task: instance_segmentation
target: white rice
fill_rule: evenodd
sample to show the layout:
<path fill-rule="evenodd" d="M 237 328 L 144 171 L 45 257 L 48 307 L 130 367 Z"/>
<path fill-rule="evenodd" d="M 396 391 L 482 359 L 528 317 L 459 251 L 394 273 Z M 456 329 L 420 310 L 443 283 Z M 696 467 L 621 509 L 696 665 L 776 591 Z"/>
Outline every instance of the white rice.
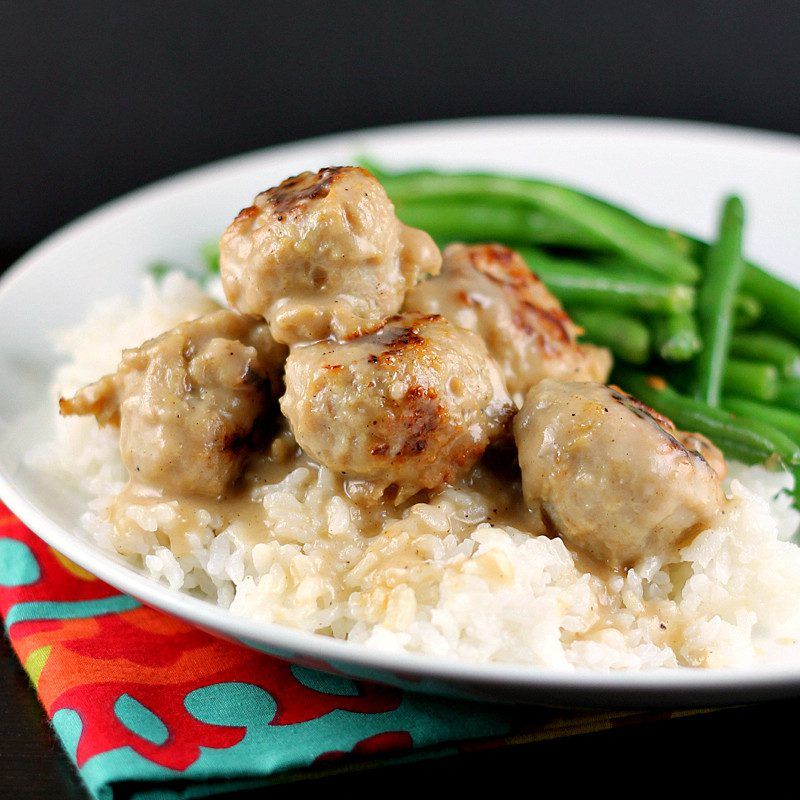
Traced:
<path fill-rule="evenodd" d="M 732 464 L 728 490 L 731 499 L 722 525 L 699 534 L 687 547 L 666 556 L 648 558 L 626 573 L 604 579 L 584 571 L 562 541 L 488 523 L 494 499 L 478 491 L 447 488 L 432 499 L 385 519 L 379 532 L 363 530 L 362 516 L 344 493 L 339 478 L 328 470 L 297 467 L 276 483 L 260 487 L 253 499 L 264 507 L 256 530 L 244 530 L 241 521 L 222 527 L 213 507 L 198 510 L 180 555 L 164 546 L 165 536 L 178 514 L 175 500 L 125 510 L 137 534 L 126 539 L 128 558 L 146 573 L 174 589 L 197 593 L 241 616 L 327 634 L 387 650 L 420 652 L 474 661 L 496 661 L 565 669 L 634 670 L 681 666 L 725 667 L 800 660 L 800 548 L 788 541 L 797 530 L 800 514 L 790 506 L 791 475 Z M 138 302 L 118 298 L 100 303 L 82 325 L 56 335 L 57 348 L 67 359 L 54 378 L 53 400 L 115 369 L 121 351 L 209 309 L 213 301 L 195 283 L 176 273 L 157 284 L 148 279 Z M 115 430 L 98 428 L 93 419 L 57 418 L 54 441 L 33 456 L 37 467 L 68 474 L 88 497 L 82 522 L 87 536 L 104 548 L 118 549 L 114 530 L 105 512 L 126 481 Z"/>

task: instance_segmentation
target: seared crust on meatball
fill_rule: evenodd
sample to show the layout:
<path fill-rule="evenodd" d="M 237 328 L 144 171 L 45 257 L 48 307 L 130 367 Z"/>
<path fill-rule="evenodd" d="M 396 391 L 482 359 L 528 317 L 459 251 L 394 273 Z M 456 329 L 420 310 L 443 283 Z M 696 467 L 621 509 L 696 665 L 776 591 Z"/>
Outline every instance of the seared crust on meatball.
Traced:
<path fill-rule="evenodd" d="M 316 461 L 350 478 L 351 487 L 369 502 L 384 496 L 399 503 L 422 489 L 435 489 L 459 476 L 479 459 L 489 444 L 505 433 L 514 409 L 497 368 L 479 337 L 437 316 L 407 314 L 394 317 L 373 333 L 341 343 L 323 342 L 293 348 L 286 363 L 286 392 L 280 403 L 300 446 Z"/>
<path fill-rule="evenodd" d="M 437 274 L 441 265 L 441 253 L 427 233 L 403 225 L 396 217 L 393 206 L 380 183 L 366 170 L 355 167 L 328 167 L 316 173 L 305 172 L 257 195 L 253 205 L 243 210 L 224 233 L 220 243 L 222 283 L 230 305 L 242 312 L 265 316 L 276 340 L 290 344 L 332 337 L 343 339 L 372 329 L 400 310 L 406 291 L 415 284 L 422 273 Z"/>
<path fill-rule="evenodd" d="M 272 340 L 267 324 L 258 318 L 220 310 L 181 325 L 133 349 L 125 350 L 116 373 L 80 390 L 73 398 L 59 400 L 62 415 L 94 415 L 101 424 L 119 424 L 121 457 L 133 481 L 173 494 L 223 495 L 240 476 L 258 422 L 282 390 L 282 370 L 288 349 Z"/>
<path fill-rule="evenodd" d="M 589 382 L 559 382 L 547 379 L 531 389 L 513 425 L 522 473 L 523 494 L 529 507 L 540 512 L 545 528 L 614 567 L 629 567 L 645 556 L 661 553 L 687 542 L 703 529 L 711 526 L 725 501 L 719 476 L 698 451 L 686 447 L 676 437 L 673 423 L 617 388 Z"/>
<path fill-rule="evenodd" d="M 686 432 L 679 430 L 674 430 L 673 434 L 676 438 L 687 450 L 695 452 L 700 455 L 717 474 L 720 479 L 725 479 L 727 472 L 727 464 L 724 456 L 722 452 L 712 441 L 702 434 L 694 432 Z"/>
<path fill-rule="evenodd" d="M 580 330 L 572 321 L 555 298 L 515 251 L 497 244 L 472 245 L 453 244 L 446 248 L 440 276 L 423 282 L 409 292 L 404 306 L 406 310 L 429 314 L 438 312 L 455 324 L 478 333 L 501 368 L 509 390 L 519 405 L 530 387 L 547 377 L 563 380 L 591 380 L 606 382 L 611 366 L 611 357 L 606 349 L 577 343 Z"/>

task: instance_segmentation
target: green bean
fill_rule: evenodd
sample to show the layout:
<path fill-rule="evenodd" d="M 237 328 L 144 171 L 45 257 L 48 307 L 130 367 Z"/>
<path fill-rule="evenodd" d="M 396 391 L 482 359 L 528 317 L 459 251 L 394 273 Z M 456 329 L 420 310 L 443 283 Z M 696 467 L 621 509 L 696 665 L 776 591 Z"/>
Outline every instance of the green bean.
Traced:
<path fill-rule="evenodd" d="M 596 306 L 622 311 L 665 314 L 679 313 L 692 310 L 695 306 L 696 290 L 690 284 L 668 282 L 657 276 L 641 272 L 629 265 L 600 267 L 595 263 L 583 260 L 559 258 L 531 247 L 519 246 L 517 248 L 532 269 L 564 304 Z M 443 226 L 429 225 L 427 217 L 422 213 L 417 216 L 401 215 L 401 219 L 407 224 L 427 230 L 442 250 L 453 241 L 511 241 L 498 226 L 483 227 L 481 220 L 474 220 L 465 228 L 471 235 L 445 234 Z M 557 234 L 554 228 L 540 238 L 538 244 L 545 244 L 544 239 L 549 238 L 553 244 Z M 529 241 L 534 240 L 537 235 L 531 234 Z M 607 262 L 619 264 L 619 259 Z"/>
<path fill-rule="evenodd" d="M 712 406 L 718 405 L 732 324 L 732 309 L 734 296 L 737 291 L 743 269 L 741 250 L 744 219 L 744 210 L 740 199 L 732 195 L 725 201 L 719 225 L 718 239 L 708 250 L 703 278 L 698 299 L 698 312 L 701 336 L 704 346 L 697 358 L 697 396 Z"/>
<path fill-rule="evenodd" d="M 693 398 L 678 394 L 661 379 L 627 370 L 616 369 L 616 378 L 621 387 L 671 419 L 679 429 L 702 433 L 712 439 L 728 457 L 748 463 L 760 463 L 776 456 L 786 465 L 797 470 L 800 465 L 800 446 L 776 428 L 759 419 L 733 417 L 730 413 Z"/>
<path fill-rule="evenodd" d="M 752 327 L 761 318 L 763 311 L 763 307 L 760 301 L 750 295 L 740 292 L 735 295 L 733 306 L 733 326 L 735 330 L 744 330 Z"/>
<path fill-rule="evenodd" d="M 356 158 L 354 163 L 370 172 L 382 183 L 388 178 L 392 177 L 393 173 L 389 171 L 382 165 L 368 156 L 364 155 L 361 155 Z"/>
<path fill-rule="evenodd" d="M 738 397 L 730 397 L 724 396 L 722 402 L 723 408 L 739 417 L 753 419 L 758 419 L 773 426 L 795 441 L 800 443 L 800 414 L 784 409 Z"/>
<path fill-rule="evenodd" d="M 589 306 L 625 312 L 636 312 L 670 314 L 690 311 L 694 307 L 695 291 L 691 285 L 666 283 L 646 274 L 632 273 L 623 269 L 599 268 L 575 260 L 557 259 L 543 252 L 529 248 L 519 248 L 520 253 L 531 268 L 563 304 L 571 306 Z"/>
<path fill-rule="evenodd" d="M 175 269 L 175 266 L 162 261 L 156 261 L 149 264 L 146 271 L 152 276 L 156 283 L 159 283 L 167 274 Z"/>
<path fill-rule="evenodd" d="M 571 189 L 577 194 L 591 201 L 602 205 L 615 214 L 625 217 L 639 226 L 644 226 L 651 236 L 659 240 L 670 249 L 692 259 L 695 243 L 678 232 L 649 224 L 628 210 L 595 195 L 575 189 Z M 419 178 L 434 179 L 443 175 L 439 172 L 431 169 L 419 169 L 396 172 L 389 171 L 372 160 L 362 156 L 357 162 L 368 169 L 384 184 L 399 178 Z M 564 226 L 565 240 L 558 243 L 574 248 L 583 246 L 601 252 L 608 249 L 607 243 L 604 239 L 589 235 L 573 226 L 569 231 L 563 219 L 560 224 Z M 504 205 L 504 197 L 490 201 L 490 205 L 495 207 Z M 516 180 L 525 181 L 530 179 L 515 177 Z M 491 177 L 503 177 L 495 174 Z M 581 245 L 581 240 L 585 240 L 585 244 Z"/>
<path fill-rule="evenodd" d="M 639 321 L 631 317 L 614 312 L 597 309 L 571 309 L 571 315 L 574 321 L 584 329 L 586 339 L 595 344 L 608 347 L 620 359 L 633 364 L 642 364 L 648 360 L 650 348 L 650 334 L 647 328 Z"/>
<path fill-rule="evenodd" d="M 694 307 L 696 292 L 693 285 L 667 282 L 658 276 L 647 274 L 627 265 L 619 266 L 619 259 L 609 261 L 610 266 L 597 267 L 586 261 L 556 258 L 540 250 L 518 245 L 517 249 L 554 294 L 565 304 L 596 306 L 624 311 L 667 314 L 689 311 Z M 484 207 L 451 205 L 447 208 L 425 203 L 398 207 L 398 215 L 406 224 L 425 229 L 442 248 L 452 241 L 501 241 L 508 244 L 518 232 L 517 226 L 521 217 L 530 218 L 530 225 L 526 241 L 541 244 L 559 244 L 560 233 L 557 227 L 538 227 L 537 212 L 521 208 L 485 207 L 487 215 L 481 216 Z"/>
<path fill-rule="evenodd" d="M 511 243 L 537 243 L 589 251 L 595 256 L 603 257 L 603 252 L 615 252 L 615 261 L 626 254 L 636 267 L 648 269 L 682 282 L 692 282 L 698 273 L 695 262 L 705 262 L 710 245 L 690 236 L 648 224 L 624 209 L 592 195 L 543 181 L 483 174 L 443 174 L 428 170 L 400 173 L 392 173 L 361 159 L 384 182 L 401 211 L 414 215 L 414 222 L 425 228 L 430 227 L 436 238 L 477 240 L 496 239 Z M 749 327 L 764 313 L 774 326 L 800 339 L 800 290 L 772 275 L 754 263 L 746 262 L 741 280 L 742 293 L 736 297 L 732 324 L 737 329 Z M 438 237 L 434 228 L 441 227 Z"/>
<path fill-rule="evenodd" d="M 761 319 L 763 312 L 763 304 L 752 295 L 741 291 L 736 293 L 733 304 L 733 326 L 735 330 L 744 330 L 752 327 Z M 587 254 L 587 258 L 591 259 L 590 263 L 599 265 L 605 269 L 613 269 L 623 273 L 636 275 L 664 281 L 656 276 L 644 276 L 636 265 L 625 261 L 617 255 L 599 254 Z"/>
<path fill-rule="evenodd" d="M 779 380 L 778 370 L 774 365 L 762 362 L 754 362 L 735 359 L 728 359 L 724 367 L 723 380 L 723 388 L 726 393 L 769 402 L 774 400 L 777 395 Z"/>
<path fill-rule="evenodd" d="M 800 411 L 800 379 L 795 378 L 780 382 L 773 402 L 778 406 L 787 409 L 792 409 Z"/>
<path fill-rule="evenodd" d="M 771 274 L 760 266 L 751 261 L 746 261 L 741 281 L 740 289 L 761 303 L 765 317 L 778 329 L 800 339 L 800 289 L 793 285 Z M 702 261 L 709 245 L 701 241 L 684 235 L 683 238 L 693 246 L 692 254 L 698 261 Z"/>
<path fill-rule="evenodd" d="M 220 261 L 219 240 L 207 241 L 201 246 L 200 251 L 204 264 L 208 272 L 212 274 L 218 274 L 220 271 Z"/>
<path fill-rule="evenodd" d="M 774 365 L 784 377 L 791 377 L 800 360 L 800 348 L 793 343 L 775 334 L 760 332 L 735 333 L 731 338 L 729 352 L 734 357 L 770 363 Z"/>
<path fill-rule="evenodd" d="M 407 201 L 396 205 L 397 215 L 405 224 L 425 230 L 435 238 L 450 241 L 496 241 L 508 244 L 519 243 L 558 246 L 594 250 L 599 246 L 597 237 L 537 208 L 532 208 L 528 205 L 512 205 L 441 200 Z"/>
<path fill-rule="evenodd" d="M 735 294 L 733 306 L 733 326 L 735 330 L 744 330 L 753 326 L 761 319 L 763 312 L 763 304 L 751 294 L 740 291 Z M 619 255 L 597 254 L 588 253 L 587 258 L 591 259 L 591 263 L 596 263 L 604 268 L 612 268 L 634 274 L 642 274 L 637 265 L 624 261 Z M 707 253 L 708 248 L 704 248 L 703 254 Z M 745 275 L 748 268 L 746 264 Z"/>
<path fill-rule="evenodd" d="M 610 219 L 624 219 L 628 222 L 625 232 L 628 236 L 643 236 L 660 252 L 659 259 L 643 264 L 641 252 L 634 248 L 636 265 L 661 271 L 676 280 L 692 282 L 692 278 L 684 268 L 705 260 L 709 245 L 690 236 L 650 225 L 618 206 L 584 193 L 541 182 L 516 179 L 519 183 L 530 184 L 525 190 L 516 191 L 507 184 L 515 179 L 498 176 L 444 176 L 431 170 L 397 174 L 390 173 L 373 164 L 365 164 L 389 184 L 395 183 L 397 194 L 394 199 L 404 192 L 409 200 L 418 199 L 423 188 L 426 196 L 448 201 L 453 178 L 496 180 L 503 182 L 498 191 L 486 194 L 473 184 L 470 188 L 458 185 L 455 195 L 463 199 L 472 197 L 494 207 L 498 214 L 502 214 L 503 202 L 519 202 L 520 196 L 533 203 L 531 196 L 540 187 L 548 187 L 581 197 L 589 206 L 602 206 L 606 216 L 594 226 L 586 227 L 584 219 L 576 217 L 576 208 L 565 214 L 560 208 L 555 208 L 548 225 L 559 226 L 550 243 L 598 252 L 610 249 L 618 253 L 629 251 L 606 230 Z M 760 314 L 758 303 L 773 325 L 800 339 L 800 289 L 772 275 L 753 262 L 746 262 L 740 285 L 748 298 L 746 303 L 741 296 L 737 301 L 734 320 L 735 328 L 750 326 Z M 513 235 L 493 236 L 477 227 L 473 239 L 500 238 L 510 242 L 546 241 L 527 238 L 523 230 L 513 229 Z M 680 265 L 677 269 L 684 277 L 663 265 L 672 263 L 673 256 Z M 551 214 L 540 201 L 542 218 Z M 664 251 L 672 252 L 671 258 Z"/>
<path fill-rule="evenodd" d="M 678 313 L 654 319 L 651 325 L 654 349 L 665 360 L 677 362 L 687 361 L 691 359 L 700 351 L 702 344 L 694 316 L 689 313 Z"/>
<path fill-rule="evenodd" d="M 577 230 L 594 235 L 605 248 L 621 254 L 640 266 L 679 282 L 695 282 L 699 276 L 699 269 L 695 263 L 668 241 L 663 232 L 648 225 L 637 218 L 606 203 L 566 187 L 543 181 L 485 174 L 441 174 L 425 172 L 387 176 L 383 180 L 387 192 L 394 202 L 400 204 L 423 197 L 453 200 L 457 198 L 476 199 L 497 198 L 518 203 L 523 202 L 574 225 Z"/>
<path fill-rule="evenodd" d="M 761 268 L 751 263 L 746 263 L 741 285 L 742 289 L 753 296 L 762 303 L 766 318 L 777 328 L 795 337 L 800 339 L 800 289 L 768 273 Z"/>
<path fill-rule="evenodd" d="M 209 277 L 205 271 L 201 272 L 195 267 L 187 267 L 177 263 L 164 261 L 157 261 L 148 265 L 147 271 L 158 284 L 171 272 L 180 272 L 203 286 Z"/>

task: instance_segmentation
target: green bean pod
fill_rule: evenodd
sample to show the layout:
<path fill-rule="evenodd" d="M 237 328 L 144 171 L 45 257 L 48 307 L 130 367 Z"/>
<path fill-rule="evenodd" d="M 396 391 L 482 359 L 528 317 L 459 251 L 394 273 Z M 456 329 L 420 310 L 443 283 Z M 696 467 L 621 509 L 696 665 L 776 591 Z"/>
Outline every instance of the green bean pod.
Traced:
<path fill-rule="evenodd" d="M 545 245 L 594 250 L 602 246 L 597 237 L 566 222 L 562 219 L 530 205 L 489 203 L 480 201 L 468 202 L 457 200 L 424 199 L 395 203 L 396 214 L 405 224 L 425 230 L 436 239 L 445 241 L 480 242 L 494 241 L 506 244 Z"/>
<path fill-rule="evenodd" d="M 440 198 L 445 200 L 494 198 L 513 203 L 526 203 L 574 226 L 576 230 L 595 236 L 603 248 L 619 253 L 640 266 L 678 282 L 696 282 L 700 273 L 698 266 L 669 241 L 662 231 L 646 224 L 634 216 L 600 200 L 563 186 L 543 181 L 487 174 L 450 174 L 426 172 L 382 176 L 384 185 L 391 199 L 399 205 L 423 198 Z"/>
<path fill-rule="evenodd" d="M 723 408 L 739 417 L 750 419 L 757 419 L 771 425 L 796 442 L 800 442 L 800 415 L 792 411 L 739 397 L 730 397 L 724 396 L 722 402 Z"/>
<path fill-rule="evenodd" d="M 768 272 L 762 267 L 751 261 L 746 260 L 740 286 L 742 292 L 753 297 L 762 305 L 764 315 L 775 328 L 800 340 L 800 289 Z M 684 235 L 683 239 L 691 244 L 693 248 L 692 253 L 697 260 L 702 262 L 709 246 L 702 241 Z"/>
<path fill-rule="evenodd" d="M 774 399 L 774 403 L 781 408 L 792 409 L 800 411 L 800 379 L 795 378 L 780 382 Z"/>
<path fill-rule="evenodd" d="M 642 364 L 647 361 L 650 351 L 650 334 L 646 326 L 636 319 L 616 312 L 597 309 L 578 308 L 569 310 L 573 320 L 584 329 L 585 338 L 595 344 L 607 347 L 621 360 L 634 364 Z"/>
<path fill-rule="evenodd" d="M 723 388 L 726 393 L 768 402 L 775 400 L 778 391 L 779 381 L 779 374 L 777 369 L 774 365 L 763 362 L 756 362 L 737 359 L 728 359 L 724 366 L 723 379 Z"/>
<path fill-rule="evenodd" d="M 220 273 L 220 253 L 218 240 L 214 240 L 203 243 L 200 248 L 201 257 L 208 272 L 213 275 Z"/>
<path fill-rule="evenodd" d="M 448 237 L 473 240 L 498 239 L 508 242 L 551 244 L 590 251 L 594 256 L 607 250 L 620 255 L 631 254 L 636 265 L 665 275 L 679 282 L 693 282 L 697 275 L 696 263 L 705 261 L 709 248 L 708 244 L 688 235 L 650 225 L 617 205 L 585 193 L 545 182 L 491 175 L 444 175 L 432 170 L 392 173 L 362 159 L 362 163 L 373 171 L 386 185 L 393 199 L 401 203 L 433 199 L 437 202 L 473 201 L 485 208 L 490 206 L 498 216 L 515 217 L 519 212 L 506 210 L 522 204 L 537 206 L 539 221 L 531 226 L 540 238 L 530 238 L 525 225 L 518 227 L 506 221 L 492 233 L 492 226 L 480 227 L 480 214 L 471 223 L 471 235 L 467 236 L 466 227 L 446 232 Z M 755 263 L 747 261 L 741 279 L 742 295 L 737 298 L 733 323 L 738 330 L 752 325 L 761 314 L 761 309 L 775 327 L 800 340 L 800 289 L 774 276 Z M 587 227 L 586 212 L 591 216 L 598 207 L 604 211 Z M 558 201 L 550 205 L 550 192 L 555 193 Z M 622 231 L 615 230 L 615 222 L 621 221 Z M 572 199 L 577 200 L 574 207 L 569 204 Z M 652 248 L 658 255 L 652 259 Z"/>
<path fill-rule="evenodd" d="M 762 302 L 766 317 L 770 320 L 770 324 L 796 338 L 800 338 L 800 289 L 768 273 L 754 264 L 748 263 L 745 268 L 741 288 L 755 297 Z"/>
<path fill-rule="evenodd" d="M 740 199 L 732 195 L 725 201 L 720 219 L 718 239 L 708 250 L 703 278 L 698 299 L 698 309 L 700 333 L 704 346 L 697 357 L 696 389 L 698 398 L 713 406 L 718 406 L 732 325 L 732 312 L 734 299 L 744 267 L 741 254 L 744 219 L 744 209 Z"/>
<path fill-rule="evenodd" d="M 731 337 L 729 353 L 733 356 L 739 358 L 770 363 L 774 365 L 784 377 L 789 377 L 794 374 L 797 367 L 800 362 L 800 348 L 792 342 L 775 334 L 760 331 L 758 332 L 742 332 L 736 333 Z"/>
<path fill-rule="evenodd" d="M 648 275 L 617 268 L 591 266 L 585 262 L 555 258 L 540 251 L 529 248 L 519 248 L 520 253 L 532 269 L 563 304 L 570 306 L 588 306 L 624 312 L 675 314 L 692 310 L 695 302 L 695 288 L 687 284 L 668 283 Z"/>
<path fill-rule="evenodd" d="M 691 360 L 700 351 L 702 344 L 693 314 L 683 312 L 653 319 L 651 324 L 654 351 L 662 358 L 668 361 L 679 362 Z"/>
<path fill-rule="evenodd" d="M 759 321 L 763 314 L 763 304 L 753 296 L 739 291 L 734 298 L 733 309 L 733 326 L 734 330 L 746 330 L 752 327 Z"/>

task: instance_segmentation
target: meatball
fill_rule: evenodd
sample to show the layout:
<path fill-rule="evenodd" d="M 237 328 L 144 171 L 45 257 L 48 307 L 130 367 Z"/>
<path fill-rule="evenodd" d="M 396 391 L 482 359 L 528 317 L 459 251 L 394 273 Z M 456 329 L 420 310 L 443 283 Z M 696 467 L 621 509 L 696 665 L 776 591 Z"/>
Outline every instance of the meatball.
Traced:
<path fill-rule="evenodd" d="M 119 425 L 122 460 L 134 481 L 174 495 L 195 494 L 216 497 L 224 494 L 241 475 L 248 452 L 248 446 L 270 401 L 275 402 L 282 389 L 282 371 L 287 349 L 273 340 L 263 319 L 220 310 L 183 324 L 124 353 L 116 373 L 80 390 L 73 398 L 59 400 L 62 415 L 93 414 L 101 424 Z"/>
<path fill-rule="evenodd" d="M 286 363 L 286 392 L 280 403 L 299 445 L 315 460 L 349 478 L 351 495 L 356 493 L 367 503 L 384 497 L 398 504 L 422 489 L 435 489 L 465 473 L 480 457 L 491 442 L 505 433 L 514 409 L 497 368 L 479 337 L 439 317 L 408 314 L 392 318 L 375 332 L 343 343 L 323 342 L 293 348 Z"/>
<path fill-rule="evenodd" d="M 508 388 L 519 406 L 527 390 L 543 379 L 606 381 L 611 367 L 611 357 L 606 349 L 577 343 L 578 329 L 564 311 L 559 302 L 530 270 L 519 254 L 503 246 L 491 244 L 468 246 L 453 243 L 445 251 L 441 274 L 416 286 L 407 295 L 404 309 L 427 314 L 441 314 L 455 324 L 479 334 L 484 340 L 490 353 L 500 366 Z"/>
<path fill-rule="evenodd" d="M 560 382 L 545 379 L 529 392 L 513 426 L 521 466 L 523 495 L 529 507 L 540 512 L 544 527 L 613 567 L 629 567 L 645 556 L 658 554 L 687 542 L 700 531 L 712 525 L 725 500 L 718 475 L 698 452 L 686 448 L 674 435 L 675 429 L 671 422 L 620 390 L 592 382 Z"/>
<path fill-rule="evenodd" d="M 662 417 L 665 422 L 670 424 L 664 426 L 668 431 L 672 432 L 676 439 L 688 450 L 698 453 L 718 475 L 720 479 L 725 479 L 727 472 L 727 464 L 723 454 L 707 437 L 699 433 L 674 430 L 669 427 L 673 425 L 671 421 Z"/>
<path fill-rule="evenodd" d="M 437 274 L 441 265 L 441 253 L 425 232 L 402 225 L 395 215 L 394 208 L 379 181 L 366 170 L 355 167 L 329 167 L 315 173 L 305 172 L 257 195 L 253 205 L 243 210 L 223 234 L 220 244 L 222 283 L 230 305 L 242 312 L 265 316 L 276 340 L 290 344 L 317 340 L 332 336 L 342 339 L 373 329 L 400 310 L 407 289 L 414 285 L 422 273 Z"/>

